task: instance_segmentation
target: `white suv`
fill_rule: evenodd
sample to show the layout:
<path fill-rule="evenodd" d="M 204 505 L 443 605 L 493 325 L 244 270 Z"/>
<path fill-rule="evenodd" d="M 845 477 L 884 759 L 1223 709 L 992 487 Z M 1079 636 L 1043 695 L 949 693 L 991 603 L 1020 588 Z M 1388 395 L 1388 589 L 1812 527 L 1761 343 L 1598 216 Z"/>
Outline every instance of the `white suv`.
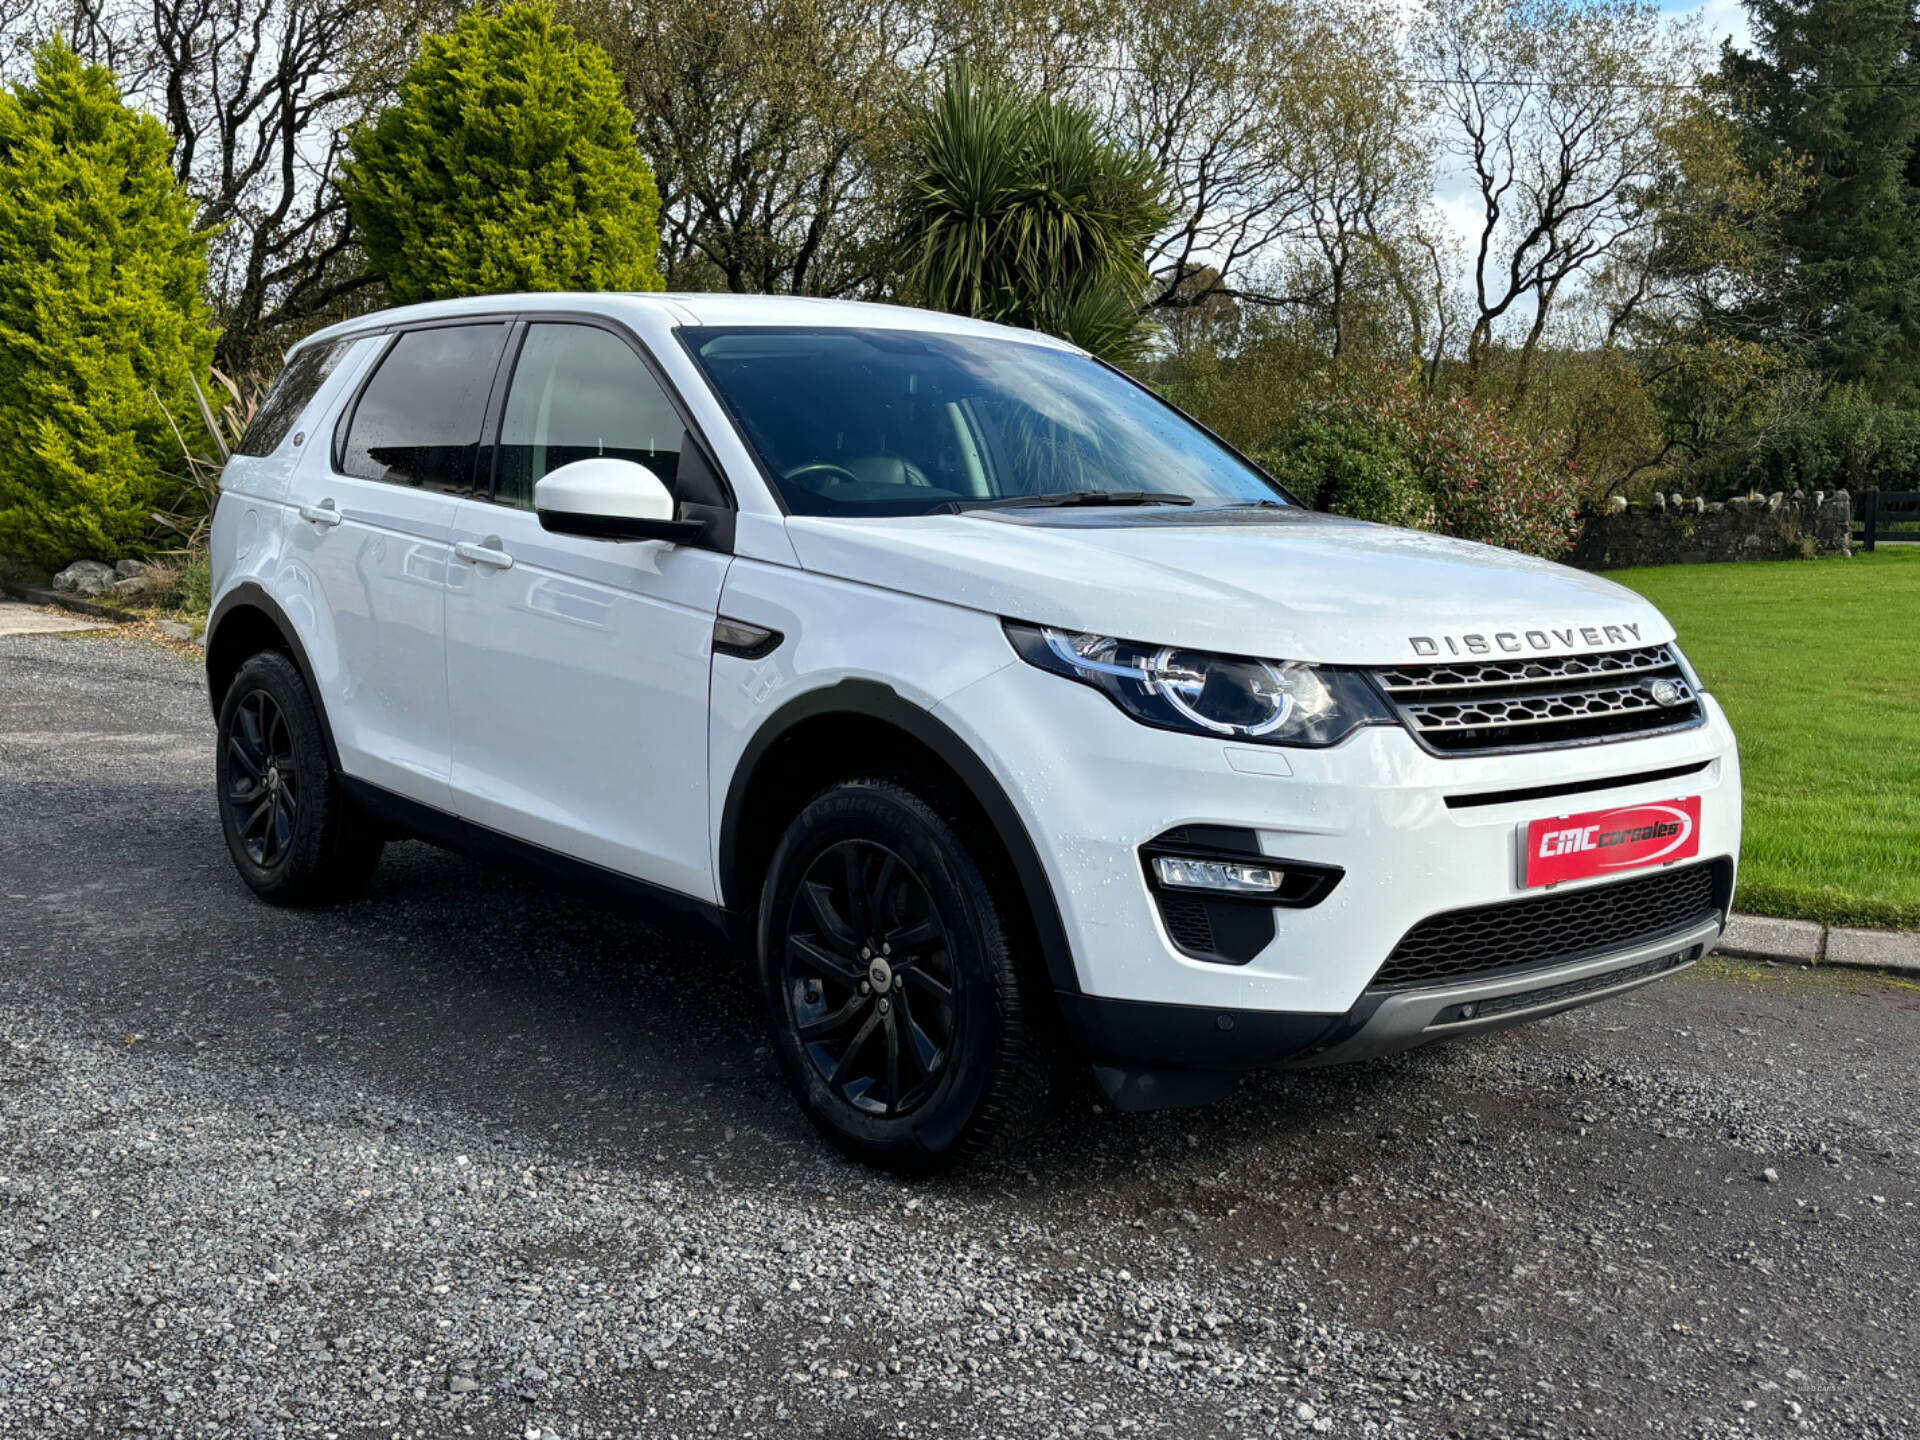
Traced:
<path fill-rule="evenodd" d="M 1654 608 L 1621 587 L 1535 558 L 1311 512 L 1217 438 L 1120 373 L 1051 338 L 902 307 L 741 296 L 535 295 L 436 303 L 354 319 L 301 343 L 227 471 L 214 525 L 215 603 L 206 644 L 224 832 L 247 884 L 279 903 L 334 900 L 365 883 L 387 838 L 409 835 L 690 910 L 755 946 L 774 1048 L 805 1111 L 846 1152 L 899 1169 L 932 1169 L 974 1151 L 1045 1091 L 1052 1053 L 1077 1050 L 1119 1108 L 1216 1100 L 1247 1067 L 1344 1061 L 1533 1018 L 1671 975 L 1712 947 L 1727 917 L 1741 826 L 1735 738 Z"/>

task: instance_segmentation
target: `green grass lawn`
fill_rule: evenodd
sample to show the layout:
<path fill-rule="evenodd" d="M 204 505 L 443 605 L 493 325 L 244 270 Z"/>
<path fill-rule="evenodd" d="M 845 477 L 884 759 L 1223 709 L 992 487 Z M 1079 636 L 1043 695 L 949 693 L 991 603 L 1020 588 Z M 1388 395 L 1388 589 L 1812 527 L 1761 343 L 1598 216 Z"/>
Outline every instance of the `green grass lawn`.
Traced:
<path fill-rule="evenodd" d="M 1920 548 L 1899 547 L 1846 559 L 1660 567 L 1614 572 L 1611 577 L 1644 594 L 1667 614 L 1707 687 L 1725 706 L 1738 736 L 1745 784 L 1745 833 L 1737 907 L 1751 913 L 1920 930 Z"/>

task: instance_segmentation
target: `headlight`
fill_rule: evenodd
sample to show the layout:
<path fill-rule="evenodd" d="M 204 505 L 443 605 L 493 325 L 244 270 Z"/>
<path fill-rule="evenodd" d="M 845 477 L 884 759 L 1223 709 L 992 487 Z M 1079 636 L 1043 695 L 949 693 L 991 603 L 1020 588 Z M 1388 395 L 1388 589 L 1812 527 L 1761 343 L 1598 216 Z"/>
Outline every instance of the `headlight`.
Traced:
<path fill-rule="evenodd" d="M 1135 719 L 1158 728 L 1275 745 L 1324 746 L 1334 744 L 1360 725 L 1394 722 L 1383 701 L 1360 674 L 1292 662 L 1235 657 L 1007 621 L 1004 628 L 1016 651 L 1029 663 L 1096 688 Z"/>

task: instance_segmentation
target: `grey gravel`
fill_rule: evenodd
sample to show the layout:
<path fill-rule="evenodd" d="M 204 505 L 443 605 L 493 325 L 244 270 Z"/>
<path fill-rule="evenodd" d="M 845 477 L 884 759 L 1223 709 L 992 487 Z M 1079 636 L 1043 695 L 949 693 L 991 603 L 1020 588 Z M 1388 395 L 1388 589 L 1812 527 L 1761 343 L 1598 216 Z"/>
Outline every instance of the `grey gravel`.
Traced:
<path fill-rule="evenodd" d="M 613 909 L 536 890 L 416 844 L 393 846 L 368 900 L 327 913 L 281 913 L 253 901 L 231 873 L 210 805 L 210 722 L 193 661 L 128 638 L 0 638 L 0 1435 L 807 1436 L 1910 1436 L 1920 1425 L 1910 1299 L 1920 1281 L 1914 1098 L 1920 1091 L 1920 991 L 1867 973 L 1715 963 L 1621 1001 L 1481 1041 L 1344 1070 L 1254 1078 L 1228 1104 L 1206 1111 L 1118 1117 L 1082 1098 L 1027 1146 L 974 1173 L 919 1186 L 866 1172 L 828 1154 L 793 1108 L 759 1039 L 753 992 L 740 957 Z"/>

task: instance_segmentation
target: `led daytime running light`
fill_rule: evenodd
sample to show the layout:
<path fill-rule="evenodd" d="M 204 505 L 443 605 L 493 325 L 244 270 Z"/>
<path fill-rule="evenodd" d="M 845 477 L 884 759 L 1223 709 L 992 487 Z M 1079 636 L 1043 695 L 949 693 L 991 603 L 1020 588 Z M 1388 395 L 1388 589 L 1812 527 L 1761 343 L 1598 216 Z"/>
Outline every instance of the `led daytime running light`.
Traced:
<path fill-rule="evenodd" d="M 1160 883 L 1169 888 L 1260 895 L 1277 894 L 1287 878 L 1284 871 L 1261 865 L 1238 862 L 1203 860 L 1163 855 L 1154 858 L 1155 871 Z"/>

